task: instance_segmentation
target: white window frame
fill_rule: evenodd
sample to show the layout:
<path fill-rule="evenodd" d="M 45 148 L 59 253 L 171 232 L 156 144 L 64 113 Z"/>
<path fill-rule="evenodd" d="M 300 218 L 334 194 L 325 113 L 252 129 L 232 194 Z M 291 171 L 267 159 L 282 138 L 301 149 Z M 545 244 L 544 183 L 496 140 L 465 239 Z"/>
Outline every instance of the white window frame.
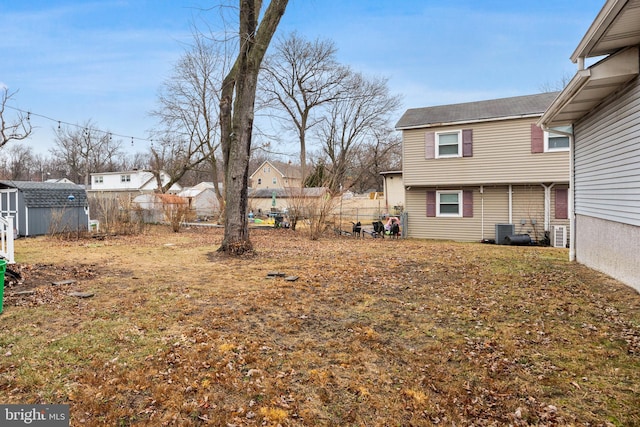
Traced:
<path fill-rule="evenodd" d="M 129 174 L 125 174 L 127 175 L 122 175 L 120 176 L 121 180 L 121 183 L 124 183 L 131 182 L 131 175 Z"/>
<path fill-rule="evenodd" d="M 544 134 L 544 151 L 547 152 L 556 152 L 569 151 L 571 147 L 552 148 L 549 147 L 549 138 L 552 137 L 568 137 L 565 135 L 545 131 Z"/>
<path fill-rule="evenodd" d="M 455 218 L 463 216 L 463 190 L 453 190 L 451 191 L 436 191 L 436 217 L 444 217 Z M 449 194 L 456 194 L 458 197 L 458 214 L 448 213 L 441 213 L 441 195 L 445 195 L 444 194 L 448 195 Z"/>
<path fill-rule="evenodd" d="M 104 181 L 103 176 L 95 176 L 94 178 L 94 182 L 95 184 L 99 183 L 103 183 Z"/>
<path fill-rule="evenodd" d="M 272 179 L 272 184 L 275 184 L 273 185 L 277 184 L 277 179 L 278 178 L 274 177 Z"/>
<path fill-rule="evenodd" d="M 462 157 L 462 130 L 453 130 L 450 131 L 435 132 L 435 143 L 434 141 L 435 149 L 435 159 L 442 158 L 455 158 Z M 457 154 L 449 154 L 441 155 L 439 150 L 440 146 L 439 140 L 441 135 L 449 135 L 452 134 L 457 134 L 457 140 L 458 138 L 457 147 Z"/>

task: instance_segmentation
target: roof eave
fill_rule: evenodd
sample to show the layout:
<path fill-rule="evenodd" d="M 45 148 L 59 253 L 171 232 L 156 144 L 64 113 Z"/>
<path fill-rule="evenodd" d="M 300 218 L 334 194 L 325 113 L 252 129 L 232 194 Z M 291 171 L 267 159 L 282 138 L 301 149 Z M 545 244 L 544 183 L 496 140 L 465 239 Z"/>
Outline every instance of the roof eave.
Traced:
<path fill-rule="evenodd" d="M 601 56 L 603 53 L 592 54 L 592 53 L 609 27 L 614 21 L 622 9 L 629 0 L 608 0 L 603 7 L 587 31 L 570 58 L 573 63 L 577 62 L 579 58 L 586 58 L 594 56 Z"/>
<path fill-rule="evenodd" d="M 399 131 L 406 130 L 410 130 L 417 129 L 438 127 L 449 126 L 458 126 L 468 124 L 478 123 L 499 121 L 519 119 L 540 117 L 543 113 L 536 113 L 517 115 L 496 117 L 480 119 L 466 120 L 450 122 L 443 122 L 423 124 L 407 126 L 402 126 L 394 128 Z"/>

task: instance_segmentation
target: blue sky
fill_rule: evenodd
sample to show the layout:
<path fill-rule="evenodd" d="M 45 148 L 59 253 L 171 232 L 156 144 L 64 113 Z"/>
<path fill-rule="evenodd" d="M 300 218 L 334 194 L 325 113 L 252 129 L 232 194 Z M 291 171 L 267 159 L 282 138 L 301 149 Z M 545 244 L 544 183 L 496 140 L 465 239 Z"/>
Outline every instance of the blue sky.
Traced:
<path fill-rule="evenodd" d="M 576 68 L 568 58 L 603 5 L 605 0 L 547 0 L 525 1 L 499 0 L 291 0 L 277 35 L 295 31 L 309 39 L 329 39 L 335 41 L 340 62 L 368 75 L 388 77 L 391 92 L 403 96 L 403 109 L 537 93 L 574 74 Z M 156 105 L 158 90 L 192 38 L 192 25 L 206 23 L 215 31 L 225 28 L 217 10 L 203 11 L 206 7 L 237 2 L 193 0 L 32 0 L 28 1 L 0 0 L 0 84 L 18 92 L 10 106 L 33 112 L 32 123 L 38 127 L 27 143 L 44 152 L 51 147 L 57 121 L 80 124 L 90 120 L 99 128 L 122 136 L 127 150 L 144 151 L 148 148 L 147 133 L 156 123 L 148 114 Z"/>

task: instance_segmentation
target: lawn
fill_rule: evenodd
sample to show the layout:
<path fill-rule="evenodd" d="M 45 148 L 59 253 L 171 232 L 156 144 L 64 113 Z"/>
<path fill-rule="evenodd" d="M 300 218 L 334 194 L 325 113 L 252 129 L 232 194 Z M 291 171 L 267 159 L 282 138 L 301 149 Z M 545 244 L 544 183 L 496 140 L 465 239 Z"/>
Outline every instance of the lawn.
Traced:
<path fill-rule="evenodd" d="M 22 283 L 7 282 L 0 334 L 0 403 L 69 403 L 73 426 L 181 425 L 248 426 L 607 425 L 640 425 L 640 294 L 584 266 L 568 262 L 567 249 L 502 246 L 414 240 L 366 239 L 332 236 L 313 241 L 287 229 L 254 229 L 251 233 L 256 255 L 231 259 L 215 252 L 223 237 L 220 229 L 194 228 L 175 233 L 158 225 L 139 235 L 63 241 L 46 237 L 17 240 L 15 270 L 22 273 Z M 86 299 L 68 295 L 74 290 L 95 295 Z"/>

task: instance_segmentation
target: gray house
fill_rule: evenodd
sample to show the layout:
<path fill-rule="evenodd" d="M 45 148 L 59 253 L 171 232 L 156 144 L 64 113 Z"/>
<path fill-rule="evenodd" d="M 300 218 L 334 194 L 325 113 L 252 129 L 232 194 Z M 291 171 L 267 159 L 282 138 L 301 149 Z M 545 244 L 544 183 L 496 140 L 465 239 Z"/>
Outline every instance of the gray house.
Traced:
<path fill-rule="evenodd" d="M 75 184 L 23 181 L 0 181 L 0 216 L 5 217 L 9 216 L 13 217 L 14 228 L 18 236 L 33 236 L 42 235 L 53 232 L 87 231 L 89 216 L 87 197 L 85 189 Z"/>
<path fill-rule="evenodd" d="M 572 129 L 565 133 L 570 137 L 572 171 L 569 204 L 573 233 L 570 256 L 579 262 L 608 274 L 640 291 L 640 199 L 640 0 L 608 0 L 604 5 L 572 55 L 571 60 L 579 65 L 576 74 L 553 102 L 539 121 L 542 128 L 554 130 L 571 124 Z M 585 68 L 585 61 L 590 58 L 600 58 L 597 62 Z"/>

